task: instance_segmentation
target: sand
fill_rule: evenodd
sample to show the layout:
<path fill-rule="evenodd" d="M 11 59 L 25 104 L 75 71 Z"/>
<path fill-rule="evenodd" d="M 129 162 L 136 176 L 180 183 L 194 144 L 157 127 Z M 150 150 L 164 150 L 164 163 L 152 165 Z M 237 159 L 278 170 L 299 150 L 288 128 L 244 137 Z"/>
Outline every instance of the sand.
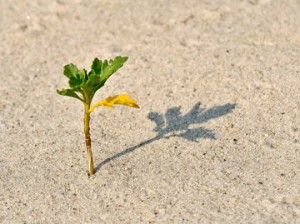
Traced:
<path fill-rule="evenodd" d="M 188 0 L 161 1 L 113 0 L 91 1 L 76 0 L 36 1 L 0 0 L 0 95 L 0 223 L 300 223 L 300 148 L 299 137 L 300 117 L 300 1 L 288 1 L 264 0 L 234 1 L 208 1 Z M 91 178 L 87 174 L 87 162 L 83 131 L 83 106 L 78 100 L 58 95 L 56 89 L 67 88 L 67 80 L 63 75 L 63 65 L 74 62 L 80 68 L 89 68 L 94 58 L 113 58 L 118 55 L 128 56 L 129 60 L 106 84 L 96 95 L 94 102 L 115 94 L 127 93 L 139 102 L 140 110 L 119 106 L 113 109 L 98 108 L 92 113 L 91 126 L 92 147 L 97 171 Z"/>

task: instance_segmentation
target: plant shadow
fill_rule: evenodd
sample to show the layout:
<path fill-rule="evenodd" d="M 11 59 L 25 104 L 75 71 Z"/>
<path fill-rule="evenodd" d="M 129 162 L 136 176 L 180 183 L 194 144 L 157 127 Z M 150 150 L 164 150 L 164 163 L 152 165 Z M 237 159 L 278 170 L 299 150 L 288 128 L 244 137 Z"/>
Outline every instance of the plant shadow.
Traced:
<path fill-rule="evenodd" d="M 206 122 L 212 119 L 220 117 L 225 115 L 231 112 L 235 108 L 236 104 L 227 104 L 206 109 L 202 107 L 200 102 L 197 102 L 190 111 L 183 115 L 181 112 L 181 107 L 175 107 L 168 109 L 164 115 L 160 114 L 156 112 L 150 112 L 147 117 L 157 125 L 153 130 L 158 134 L 154 137 L 149 139 L 142 142 L 137 145 L 128 148 L 106 159 L 100 163 L 96 166 L 95 171 L 98 171 L 103 166 L 109 162 L 134 151 L 142 146 L 146 145 L 163 138 L 167 139 L 173 137 L 177 137 L 185 139 L 189 141 L 198 142 L 198 139 L 205 138 L 212 139 L 216 140 L 216 135 L 213 130 L 208 129 L 201 127 L 195 128 L 189 127 L 192 125 L 201 124 Z"/>

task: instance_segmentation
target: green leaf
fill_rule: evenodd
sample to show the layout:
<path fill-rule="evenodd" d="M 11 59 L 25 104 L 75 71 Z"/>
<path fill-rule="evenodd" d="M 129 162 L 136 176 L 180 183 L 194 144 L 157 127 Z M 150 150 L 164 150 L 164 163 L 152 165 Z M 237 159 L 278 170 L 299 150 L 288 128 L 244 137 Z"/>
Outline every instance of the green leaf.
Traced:
<path fill-rule="evenodd" d="M 92 71 L 93 71 L 97 74 L 100 74 L 102 69 L 102 61 L 97 58 L 95 58 L 93 62 L 91 67 Z"/>
<path fill-rule="evenodd" d="M 72 64 L 68 64 L 64 66 L 64 75 L 69 78 L 70 78 L 77 75 L 79 72 L 79 71 L 76 65 Z"/>
<path fill-rule="evenodd" d="M 92 98 L 96 91 L 96 87 L 98 86 L 101 81 L 99 76 L 94 73 L 94 72 L 95 71 L 91 72 L 90 73 L 86 82 L 85 82 L 80 85 L 82 89 L 86 94 L 90 98 Z"/>
<path fill-rule="evenodd" d="M 128 60 L 128 57 L 123 57 L 119 56 L 114 59 L 115 60 L 110 59 L 109 62 L 106 60 L 103 61 L 96 58 L 94 60 L 91 67 L 92 71 L 91 70 L 91 74 L 93 70 L 94 72 L 100 79 L 94 79 L 93 77 L 93 90 L 92 92 L 94 93 L 99 89 L 104 86 L 104 85 L 108 78 L 120 68 L 122 67 L 124 63 Z M 92 77 L 92 75 L 88 78 Z M 91 85 L 92 84 L 88 85 L 91 86 Z"/>
<path fill-rule="evenodd" d="M 128 57 L 123 57 L 119 56 L 114 59 L 115 60 L 110 60 L 109 63 L 105 60 L 102 66 L 102 68 L 101 72 L 100 77 L 102 81 L 106 82 L 107 79 L 120 68 L 122 67 L 124 63 L 128 60 Z"/>
<path fill-rule="evenodd" d="M 119 56 L 114 59 L 115 60 L 110 59 L 108 63 L 108 60 L 104 60 L 103 62 L 97 58 L 95 58 L 91 67 L 91 68 L 96 74 L 100 76 L 101 80 L 101 82 L 105 83 L 108 78 L 120 68 L 122 67 L 124 63 L 128 60 L 128 57 L 124 57 Z"/>
<path fill-rule="evenodd" d="M 96 74 L 94 73 L 92 73 L 88 78 L 87 82 L 86 80 L 86 85 L 90 88 L 95 88 L 101 81 L 100 77 Z"/>
<path fill-rule="evenodd" d="M 91 66 L 91 70 L 88 74 L 85 69 L 79 70 L 76 65 L 72 64 L 68 64 L 64 66 L 64 75 L 69 79 L 69 83 L 70 89 L 65 89 L 56 91 L 61 95 L 73 97 L 81 100 L 82 101 L 90 102 L 97 90 L 101 88 L 105 83 L 110 76 L 120 68 L 122 67 L 124 63 L 128 60 L 128 57 L 117 56 L 112 60 L 100 60 L 97 58 L 95 58 Z M 79 92 L 83 95 L 83 99 L 78 96 L 75 92 Z"/>
<path fill-rule="evenodd" d="M 83 101 L 76 93 L 73 89 L 63 89 L 61 90 L 57 90 L 57 93 L 64 96 L 74 97 L 74 98 L 78 99 L 83 102 Z"/>
<path fill-rule="evenodd" d="M 84 82 L 86 78 L 86 72 L 85 70 L 79 71 L 76 65 L 73 64 L 69 64 L 64 66 L 64 75 L 69 78 L 69 85 L 71 88 L 75 88 L 78 89 L 78 88 L 82 82 Z"/>

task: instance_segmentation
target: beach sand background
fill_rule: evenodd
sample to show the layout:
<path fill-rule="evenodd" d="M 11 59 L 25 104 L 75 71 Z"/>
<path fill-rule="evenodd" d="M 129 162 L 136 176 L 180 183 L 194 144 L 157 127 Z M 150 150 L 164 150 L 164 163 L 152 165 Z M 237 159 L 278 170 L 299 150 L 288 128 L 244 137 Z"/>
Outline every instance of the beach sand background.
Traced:
<path fill-rule="evenodd" d="M 0 95 L 0 223 L 300 223 L 300 148 L 299 137 L 300 117 L 300 2 L 296 0 L 202 1 L 195 0 L 153 1 L 122 0 L 116 1 L 51 0 L 40 1 L 0 0 Z M 98 108 L 92 115 L 91 126 L 92 146 L 97 173 L 89 178 L 87 174 L 87 162 L 83 131 L 83 106 L 78 100 L 58 95 L 56 89 L 67 88 L 67 80 L 63 75 L 63 65 L 74 62 L 80 68 L 89 68 L 94 58 L 113 58 L 119 55 L 128 56 L 129 60 L 106 84 L 96 95 L 94 102 L 115 94 L 127 93 L 137 100 L 140 106 L 139 110 L 119 106 L 114 109 Z"/>

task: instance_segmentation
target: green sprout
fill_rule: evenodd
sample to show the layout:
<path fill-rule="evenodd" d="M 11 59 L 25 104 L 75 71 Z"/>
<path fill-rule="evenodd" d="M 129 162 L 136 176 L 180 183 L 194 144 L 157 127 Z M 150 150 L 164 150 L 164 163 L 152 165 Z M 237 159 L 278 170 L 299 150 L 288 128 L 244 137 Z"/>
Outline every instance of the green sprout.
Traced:
<path fill-rule="evenodd" d="M 125 94 L 109 97 L 99 102 L 92 105 L 92 100 L 95 94 L 106 82 L 110 76 L 123 66 L 123 64 L 127 61 L 128 57 L 123 57 L 119 56 L 114 59 L 106 60 L 100 60 L 96 57 L 94 60 L 91 67 L 91 71 L 87 72 L 85 69 L 79 70 L 76 65 L 72 64 L 68 64 L 64 66 L 64 74 L 69 80 L 69 84 L 70 88 L 68 89 L 57 90 L 58 94 L 75 98 L 79 100 L 83 103 L 84 107 L 84 129 L 86 146 L 88 159 L 89 171 L 89 175 L 95 174 L 93 158 L 91 147 L 90 128 L 90 114 L 96 107 L 101 106 L 112 108 L 114 107 L 114 104 L 119 104 L 128 106 L 136 108 L 139 108 L 135 100 L 131 99 L 128 95 Z"/>

